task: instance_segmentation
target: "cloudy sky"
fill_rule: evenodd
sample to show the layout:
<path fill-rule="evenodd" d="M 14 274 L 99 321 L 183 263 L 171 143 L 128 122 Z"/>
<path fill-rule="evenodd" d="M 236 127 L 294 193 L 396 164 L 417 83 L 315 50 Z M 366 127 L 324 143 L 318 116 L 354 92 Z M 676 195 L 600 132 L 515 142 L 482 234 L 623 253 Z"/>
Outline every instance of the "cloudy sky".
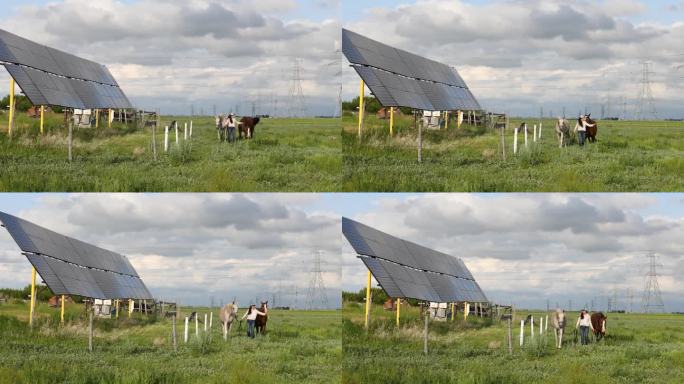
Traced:
<path fill-rule="evenodd" d="M 388 233 L 462 258 L 491 300 L 526 308 L 546 308 L 547 303 L 568 308 L 570 299 L 574 308 L 595 302 L 595 307 L 605 309 L 608 297 L 616 291 L 619 309 L 629 309 L 629 295 L 633 294 L 633 309 L 640 308 L 649 251 L 656 252 L 661 265 L 659 282 L 667 311 L 684 311 L 684 283 L 681 278 L 684 273 L 684 195 L 596 194 L 496 194 L 490 195 L 468 194 L 436 194 L 432 195 L 367 195 L 353 198 L 362 201 L 349 217 Z M 343 289 L 357 291 L 365 286 L 366 268 L 356 257 L 348 243 L 344 240 L 342 260 Z"/>
<path fill-rule="evenodd" d="M 209 194 L 88 194 L 82 195 L 0 194 L 0 210 L 23 218 L 50 229 L 126 255 L 155 297 L 187 304 L 210 305 L 212 296 L 216 305 L 236 297 L 243 306 L 257 298 L 272 300 L 276 294 L 276 304 L 304 307 L 311 274 L 311 264 L 316 250 L 322 251 L 321 264 L 329 306 L 338 307 L 340 300 L 340 218 L 329 209 L 333 196 L 308 194 L 255 194 L 251 195 Z M 5 229 L 0 232 L 0 287 L 22 287 L 29 283 L 31 267 Z M 318 300 L 315 306 L 322 306 L 322 301 Z"/>
<path fill-rule="evenodd" d="M 237 107 L 240 114 L 250 114 L 254 105 L 256 113 L 287 115 L 295 60 L 299 59 L 307 115 L 331 115 L 335 113 L 339 91 L 340 47 L 339 0 L 50 0 L 34 0 L 20 1 L 0 0 L 0 28 L 37 42 L 81 56 L 107 65 L 135 106 L 147 108 L 161 108 L 162 112 L 190 114 L 193 106 L 196 113 L 212 114 L 215 104 L 218 112 L 229 112 Z M 4 68 L 0 73 L 0 84 L 7 84 L 9 78 Z"/>
<path fill-rule="evenodd" d="M 457 68 L 483 106 L 490 110 L 528 116 L 538 116 L 542 107 L 545 114 L 560 115 L 565 106 L 567 116 L 574 116 L 586 109 L 600 118 L 602 107 L 606 116 L 632 117 L 639 93 L 644 59 L 652 62 L 652 89 L 658 114 L 660 118 L 684 117 L 681 107 L 684 97 L 684 0 L 611 0 L 595 1 L 573 0 L 414 0 L 378 1 L 344 0 L 342 4 L 342 22 L 344 27 L 388 44 L 440 61 Z M 358 93 L 358 75 L 348 67 L 343 74 L 344 98 L 349 99 Z"/>

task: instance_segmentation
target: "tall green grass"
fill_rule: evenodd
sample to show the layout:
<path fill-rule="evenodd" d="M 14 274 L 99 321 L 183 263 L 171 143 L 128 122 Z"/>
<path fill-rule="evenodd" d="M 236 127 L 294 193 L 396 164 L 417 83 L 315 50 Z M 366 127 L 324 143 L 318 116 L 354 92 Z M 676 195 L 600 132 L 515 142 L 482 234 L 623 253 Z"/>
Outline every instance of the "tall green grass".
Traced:
<path fill-rule="evenodd" d="M 194 118 L 192 141 L 183 142 L 183 125 L 190 117 L 162 117 L 162 126 L 156 130 L 157 160 L 153 160 L 151 128 L 139 129 L 117 123 L 112 127 L 74 129 L 74 159 L 72 163 L 67 162 L 67 141 L 61 115 L 48 115 L 45 135 L 40 135 L 37 120 L 20 115 L 12 139 L 6 135 L 7 123 L 0 115 L 0 191 L 82 191 L 137 192 L 196 191 L 203 192 L 226 191 L 338 191 L 341 175 L 341 147 L 339 119 L 264 119 L 257 127 L 254 140 L 243 140 L 233 144 L 219 143 L 212 118 Z M 179 120 L 180 145 L 176 146 L 174 129 L 170 129 L 170 152 L 163 154 L 164 125 L 170 125 L 172 120 Z"/>
<path fill-rule="evenodd" d="M 413 119 L 409 116 L 397 118 L 394 137 L 390 137 L 388 121 L 367 116 L 362 139 L 358 138 L 356 117 L 346 115 L 342 120 L 343 164 L 344 172 L 342 186 L 344 191 L 366 191 L 389 192 L 399 191 L 438 192 L 460 191 L 469 192 L 563 191 L 574 192 L 611 191 L 681 191 L 684 187 L 684 122 L 599 121 L 598 141 L 582 148 L 575 144 L 559 149 L 554 130 L 555 120 L 544 119 L 541 141 L 535 145 L 530 134 L 528 149 L 524 147 L 524 135 L 518 135 L 519 152 L 515 157 L 512 153 L 513 139 L 513 127 L 521 125 L 521 119 L 513 119 L 505 136 L 506 161 L 501 155 L 500 132 L 488 131 L 481 127 L 463 125 L 459 130 L 453 122 L 447 130 L 425 130 L 423 136 L 423 161 L 420 165 L 417 160 L 417 132 L 413 128 Z M 529 129 L 539 121 L 527 120 Z"/>
<path fill-rule="evenodd" d="M 518 343 L 520 319 L 531 313 L 538 318 L 546 313 L 538 312 L 518 312 L 513 321 L 513 354 L 509 356 L 507 344 L 507 327 L 503 323 L 471 316 L 465 322 L 459 313 L 455 322 L 431 322 L 429 329 L 429 353 L 426 357 L 422 352 L 423 322 L 416 307 L 402 309 L 402 323 L 398 329 L 395 324 L 395 313 L 384 311 L 381 306 L 373 306 L 371 327 L 367 332 L 363 326 L 363 306 L 353 303 L 345 303 L 343 307 L 343 340 L 344 352 L 343 383 L 363 383 L 376 382 L 400 384 L 405 383 L 673 383 L 684 382 L 684 315 L 608 314 L 607 337 L 601 341 L 583 347 L 573 340 L 573 328 L 577 313 L 570 313 L 564 347 L 559 350 L 554 347 L 554 336 L 550 330 L 542 337 L 536 335 L 532 341 L 529 336 L 529 324 L 525 328 L 525 345 L 521 348 Z"/>
<path fill-rule="evenodd" d="M 87 329 L 82 305 L 68 304 L 67 321 L 63 327 L 59 323 L 59 310 L 50 308 L 43 302 L 38 307 L 38 316 L 32 330 L 27 324 L 28 304 L 0 304 L 0 383 L 256 383 L 337 383 L 340 377 L 341 343 L 340 314 L 335 311 L 269 311 L 268 334 L 252 339 L 246 337 L 244 323 L 240 331 L 236 325 L 229 340 L 223 341 L 218 312 L 215 308 L 213 329 L 206 335 L 200 322 L 200 337 L 195 336 L 194 322 L 190 324 L 189 343 L 183 344 L 183 321 L 179 318 L 177 325 L 178 352 L 173 351 L 171 335 L 171 320 L 150 318 L 136 314 L 129 320 L 125 314 L 119 319 L 94 319 L 94 353 L 87 352 Z M 184 307 L 182 317 L 195 310 L 201 313 L 201 320 L 209 308 L 192 308 Z"/>

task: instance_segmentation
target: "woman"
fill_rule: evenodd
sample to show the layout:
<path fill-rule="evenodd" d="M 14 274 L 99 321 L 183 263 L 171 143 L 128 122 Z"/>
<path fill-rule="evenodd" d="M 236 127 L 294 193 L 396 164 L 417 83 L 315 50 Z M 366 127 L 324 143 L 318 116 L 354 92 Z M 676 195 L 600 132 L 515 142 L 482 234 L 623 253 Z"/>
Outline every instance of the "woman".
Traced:
<path fill-rule="evenodd" d="M 578 136 L 579 145 L 584 146 L 585 141 L 586 137 L 587 127 L 594 127 L 595 125 L 596 124 L 591 124 L 587 122 L 587 115 L 584 115 L 579 118 L 577 123 L 575 127 L 575 132 Z"/>
<path fill-rule="evenodd" d="M 578 319 L 576 326 L 580 330 L 581 344 L 584 345 L 588 345 L 589 341 L 589 330 L 594 330 L 592 325 L 590 316 L 586 310 L 582 310 Z"/>
<path fill-rule="evenodd" d="M 242 320 L 247 318 L 247 333 L 248 337 L 255 338 L 255 323 L 257 315 L 265 316 L 268 312 L 267 308 L 264 313 L 257 310 L 255 305 L 253 303 L 248 309 L 241 319 Z"/>
<path fill-rule="evenodd" d="M 233 113 L 230 113 L 228 117 L 225 122 L 226 126 L 228 130 L 228 141 L 231 142 L 231 143 L 235 141 L 235 129 L 236 131 L 237 122 Z"/>

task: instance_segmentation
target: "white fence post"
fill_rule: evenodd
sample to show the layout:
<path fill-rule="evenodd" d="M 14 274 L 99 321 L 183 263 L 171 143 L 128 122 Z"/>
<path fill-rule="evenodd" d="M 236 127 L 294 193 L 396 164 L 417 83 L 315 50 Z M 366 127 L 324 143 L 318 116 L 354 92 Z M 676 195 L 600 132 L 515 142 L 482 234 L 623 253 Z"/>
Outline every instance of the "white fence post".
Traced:
<path fill-rule="evenodd" d="M 187 140 L 188 138 L 188 126 L 187 122 L 185 122 L 184 127 L 184 140 Z"/>
<path fill-rule="evenodd" d="M 186 315 L 185 319 L 184 336 L 184 343 L 187 343 L 188 341 L 188 333 L 189 329 L 188 328 L 189 319 Z"/>
<path fill-rule="evenodd" d="M 538 138 L 539 140 L 541 139 L 541 135 L 543 123 L 541 122 L 540 122 L 538 134 Z"/>
<path fill-rule="evenodd" d="M 175 128 L 175 137 L 176 145 L 180 144 L 179 143 L 179 137 L 178 126 L 177 121 L 175 124 L 174 122 Z"/>
<path fill-rule="evenodd" d="M 530 319 L 531 338 L 534 338 L 534 318 L 532 315 L 530 318 Z"/>
<path fill-rule="evenodd" d="M 211 329 L 213 325 L 213 310 L 210 314 L 209 323 L 209 328 Z M 191 126 L 192 128 L 192 125 Z M 191 131 L 192 133 L 192 130 Z"/>
<path fill-rule="evenodd" d="M 193 132 L 193 122 L 191 119 L 190 124 L 190 130 L 189 134 L 190 138 L 192 138 Z"/>
<path fill-rule="evenodd" d="M 529 147 L 528 146 L 528 135 L 527 124 L 525 124 L 524 127 L 525 131 L 524 132 L 524 140 L 525 148 Z"/>
<path fill-rule="evenodd" d="M 169 127 L 165 125 L 164 145 L 164 152 L 166 152 L 168 151 L 169 135 Z"/>
<path fill-rule="evenodd" d="M 545 332 L 549 331 L 548 330 L 548 314 L 546 315 L 545 326 Z"/>
<path fill-rule="evenodd" d="M 198 317 L 199 319 L 198 313 L 195 313 L 195 330 L 196 336 L 199 336 Z"/>
<path fill-rule="evenodd" d="M 524 320 L 521 320 L 520 325 L 520 338 L 519 342 L 521 347 L 523 346 L 524 340 Z M 187 324 L 187 320 L 186 318 L 186 322 Z"/>
<path fill-rule="evenodd" d="M 534 124 L 533 133 L 533 142 L 536 142 L 537 140 L 537 126 L 538 125 Z"/>
<path fill-rule="evenodd" d="M 543 327 L 544 321 L 542 320 L 544 320 L 542 316 L 540 316 L 539 333 L 540 338 L 543 332 Z"/>
<path fill-rule="evenodd" d="M 207 329 L 208 325 L 208 315 L 206 312 L 204 315 L 204 331 L 206 334 L 208 327 Z"/>
<path fill-rule="evenodd" d="M 512 153 L 517 154 L 518 135 L 518 130 L 516 127 L 514 130 L 513 151 L 514 152 Z"/>

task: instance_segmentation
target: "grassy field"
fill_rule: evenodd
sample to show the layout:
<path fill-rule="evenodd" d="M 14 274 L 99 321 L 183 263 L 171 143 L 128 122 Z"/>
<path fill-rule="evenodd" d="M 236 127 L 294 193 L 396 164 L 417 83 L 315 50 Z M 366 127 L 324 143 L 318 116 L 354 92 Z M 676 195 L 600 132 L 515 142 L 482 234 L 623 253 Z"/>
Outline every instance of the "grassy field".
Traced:
<path fill-rule="evenodd" d="M 24 303 L 0 304 L 0 383 L 217 383 L 338 383 L 340 378 L 341 342 L 340 311 L 269 311 L 268 333 L 253 340 L 246 337 L 244 323 L 240 331 L 234 328 L 233 335 L 227 342 L 223 340 L 216 311 L 212 330 L 205 336 L 200 323 L 200 338 L 195 338 L 193 322 L 191 327 L 189 344 L 183 344 L 183 323 L 178 321 L 179 349 L 174 353 L 171 340 L 171 319 L 157 321 L 135 315 L 132 319 L 98 319 L 94 321 L 94 353 L 87 352 L 87 335 L 82 305 L 70 304 L 67 309 L 67 324 L 59 327 L 59 312 L 43 303 L 38 306 L 39 317 L 32 331 L 28 325 L 28 305 Z M 205 313 L 208 308 L 182 308 L 184 317 L 193 309 Z"/>
<path fill-rule="evenodd" d="M 507 160 L 503 162 L 500 145 L 500 134 L 477 127 L 463 126 L 457 130 L 452 122 L 448 130 L 423 132 L 423 164 L 417 163 L 417 133 L 413 128 L 413 119 L 409 116 L 397 119 L 394 138 L 389 136 L 389 122 L 372 116 L 366 118 L 363 139 L 358 141 L 356 116 L 346 115 L 343 119 L 343 168 L 342 189 L 346 191 L 433 191 L 437 192 L 462 191 L 470 192 L 555 191 L 684 191 L 684 122 L 599 121 L 598 142 L 582 148 L 575 144 L 559 150 L 554 130 L 555 120 L 544 120 L 541 142 L 534 146 L 530 135 L 530 148 L 524 150 L 523 135 L 519 136 L 519 154 L 512 156 L 513 129 L 509 129 L 505 136 Z M 510 126 L 518 126 L 522 120 L 512 118 Z M 539 122 L 527 119 L 529 129 Z"/>
<path fill-rule="evenodd" d="M 508 354 L 505 324 L 471 316 L 465 322 L 460 315 L 455 322 L 430 322 L 429 353 L 426 357 L 422 352 L 423 322 L 419 317 L 419 308 L 402 308 L 402 326 L 396 329 L 394 313 L 384 311 L 380 305 L 373 306 L 371 329 L 366 333 L 363 327 L 363 304 L 345 303 L 343 310 L 343 340 L 344 352 L 343 383 L 493 383 L 684 383 L 684 315 L 608 314 L 607 335 L 604 340 L 585 346 L 574 344 L 572 339 L 577 313 L 568 313 L 567 340 L 562 350 L 554 349 L 554 337 L 551 331 L 544 337 L 535 336 L 535 342 L 529 342 L 529 326 L 525 328 L 526 346 L 519 348 L 519 330 L 520 318 L 530 313 L 541 316 L 541 312 L 517 312 L 513 323 L 519 325 L 513 328 L 513 355 Z"/>
<path fill-rule="evenodd" d="M 213 117 L 195 118 L 193 125 L 193 139 L 183 143 L 183 125 L 190 118 L 178 117 L 181 143 L 176 147 L 174 132 L 170 132 L 170 153 L 163 154 L 163 128 L 157 130 L 158 160 L 153 160 L 151 127 L 141 130 L 116 124 L 111 128 L 82 128 L 74 131 L 74 161 L 70 164 L 67 160 L 66 132 L 60 115 L 48 115 L 45 136 L 39 135 L 39 121 L 18 114 L 17 129 L 10 140 L 7 135 L 7 116 L 0 113 L 0 191 L 107 191 L 111 192 L 220 191 L 338 191 L 342 168 L 339 119 L 264 119 L 257 127 L 254 140 L 244 140 L 232 145 L 218 142 Z M 174 117 L 163 117 L 162 126 L 170 124 Z"/>

